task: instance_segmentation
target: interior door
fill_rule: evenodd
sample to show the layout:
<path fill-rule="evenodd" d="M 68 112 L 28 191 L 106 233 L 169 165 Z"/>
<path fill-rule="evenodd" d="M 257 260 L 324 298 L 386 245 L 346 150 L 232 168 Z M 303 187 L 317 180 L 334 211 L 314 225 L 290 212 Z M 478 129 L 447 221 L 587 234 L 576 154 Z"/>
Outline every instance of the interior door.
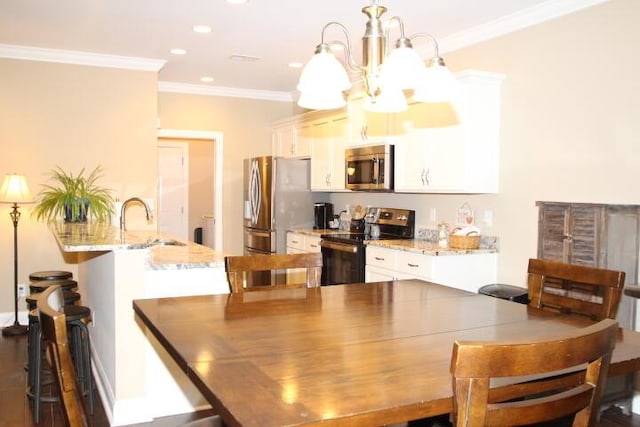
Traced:
<path fill-rule="evenodd" d="M 159 178 L 158 228 L 160 232 L 170 234 L 185 240 L 189 240 L 188 229 L 188 144 L 177 142 L 160 142 L 159 147 L 159 166 L 158 170 Z"/>

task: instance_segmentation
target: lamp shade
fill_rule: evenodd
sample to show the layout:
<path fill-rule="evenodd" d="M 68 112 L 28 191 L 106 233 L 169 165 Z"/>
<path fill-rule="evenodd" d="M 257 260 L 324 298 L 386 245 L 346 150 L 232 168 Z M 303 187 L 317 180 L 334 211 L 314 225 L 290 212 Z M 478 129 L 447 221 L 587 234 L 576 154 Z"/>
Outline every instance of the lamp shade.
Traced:
<path fill-rule="evenodd" d="M 392 50 L 385 60 L 380 71 L 380 83 L 382 87 L 393 85 L 402 89 L 414 89 L 419 86 L 426 76 L 426 66 L 424 62 L 417 52 L 412 48 L 403 46 Z"/>
<path fill-rule="evenodd" d="M 7 174 L 4 178 L 2 185 L 0 188 L 0 203 L 23 204 L 34 203 L 35 200 L 27 185 L 26 179 L 23 175 L 11 174 Z"/>
<path fill-rule="evenodd" d="M 301 74 L 297 88 L 300 92 L 329 90 L 330 91 L 344 91 L 351 88 L 351 83 L 345 69 L 332 52 L 322 51 L 313 56 L 305 66 Z"/>
<path fill-rule="evenodd" d="M 428 103 L 436 103 L 452 101 L 457 96 L 458 84 L 456 78 L 446 66 L 445 66 L 436 63 L 426 69 L 425 78 L 421 85 L 417 86 L 413 96 L 414 101 Z"/>
<path fill-rule="evenodd" d="M 330 110 L 344 107 L 347 103 L 342 91 L 330 90 L 323 91 L 309 90 L 308 91 L 302 92 L 298 101 L 298 105 L 303 108 L 321 110 Z"/>

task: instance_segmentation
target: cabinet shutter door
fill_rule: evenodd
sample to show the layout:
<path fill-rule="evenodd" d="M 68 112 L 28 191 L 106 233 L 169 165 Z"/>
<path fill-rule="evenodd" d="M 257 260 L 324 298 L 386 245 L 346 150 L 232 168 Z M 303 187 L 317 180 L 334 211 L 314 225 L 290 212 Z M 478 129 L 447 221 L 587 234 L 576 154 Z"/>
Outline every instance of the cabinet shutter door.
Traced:
<path fill-rule="evenodd" d="M 539 229 L 538 258 L 562 262 L 567 262 L 565 246 L 565 239 L 569 209 L 566 205 L 549 205 L 545 204 L 540 206 L 539 217 Z"/>
<path fill-rule="evenodd" d="M 602 227 L 604 223 L 604 210 L 602 207 L 584 206 L 578 206 L 572 205 L 571 210 L 570 222 L 571 238 L 572 242 L 569 263 L 588 266 L 600 267 L 599 258 Z"/>

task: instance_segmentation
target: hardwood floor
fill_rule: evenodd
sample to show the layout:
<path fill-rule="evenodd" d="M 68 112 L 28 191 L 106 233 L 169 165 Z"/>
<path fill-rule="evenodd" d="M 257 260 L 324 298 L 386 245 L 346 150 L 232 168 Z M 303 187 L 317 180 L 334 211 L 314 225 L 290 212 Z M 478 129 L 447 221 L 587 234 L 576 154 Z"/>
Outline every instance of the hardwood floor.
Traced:
<path fill-rule="evenodd" d="M 51 427 L 64 425 L 59 403 L 43 403 L 41 407 L 41 419 L 39 424 L 35 424 L 33 420 L 32 406 L 25 393 L 27 378 L 27 373 L 24 368 L 27 357 L 27 336 L 11 337 L 0 336 L 0 427 Z M 179 426 L 189 421 L 211 415 L 211 411 L 202 411 L 194 414 L 188 414 L 157 419 L 150 423 L 136 424 L 135 427 L 170 427 Z M 108 427 L 109 423 L 97 391 L 94 391 L 95 410 L 91 419 L 93 427 Z M 43 392 L 50 392 L 51 385 L 43 387 Z"/>
<path fill-rule="evenodd" d="M 33 423 L 32 407 L 25 394 L 26 380 L 27 373 L 24 368 L 26 357 L 27 336 L 13 337 L 0 337 L 0 427 L 45 427 L 64 426 L 58 403 L 43 403 L 41 411 L 41 420 L 39 424 Z M 599 427 L 620 427 L 627 426 L 640 427 L 640 415 L 626 416 L 616 408 L 610 408 L 603 413 Z M 201 412 L 157 419 L 150 423 L 137 424 L 130 427 L 170 427 L 179 426 L 189 421 L 211 415 L 211 411 L 201 411 Z M 109 423 L 97 392 L 95 392 L 95 411 L 91 418 L 93 427 L 108 427 Z"/>

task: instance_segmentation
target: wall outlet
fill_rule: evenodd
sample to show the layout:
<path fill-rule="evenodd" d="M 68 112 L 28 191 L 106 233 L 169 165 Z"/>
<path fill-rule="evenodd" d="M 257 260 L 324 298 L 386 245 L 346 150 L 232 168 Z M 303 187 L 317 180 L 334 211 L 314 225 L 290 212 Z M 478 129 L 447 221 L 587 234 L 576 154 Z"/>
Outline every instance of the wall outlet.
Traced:
<path fill-rule="evenodd" d="M 20 284 L 18 284 L 18 297 L 25 297 L 26 295 L 26 284 L 22 283 Z"/>
<path fill-rule="evenodd" d="M 489 227 L 493 225 L 493 214 L 492 210 L 486 210 L 485 212 L 484 210 L 483 221 L 485 226 Z"/>
<path fill-rule="evenodd" d="M 436 208 L 432 207 L 429 211 L 429 217 L 431 222 L 436 222 L 437 217 L 436 216 Z"/>

